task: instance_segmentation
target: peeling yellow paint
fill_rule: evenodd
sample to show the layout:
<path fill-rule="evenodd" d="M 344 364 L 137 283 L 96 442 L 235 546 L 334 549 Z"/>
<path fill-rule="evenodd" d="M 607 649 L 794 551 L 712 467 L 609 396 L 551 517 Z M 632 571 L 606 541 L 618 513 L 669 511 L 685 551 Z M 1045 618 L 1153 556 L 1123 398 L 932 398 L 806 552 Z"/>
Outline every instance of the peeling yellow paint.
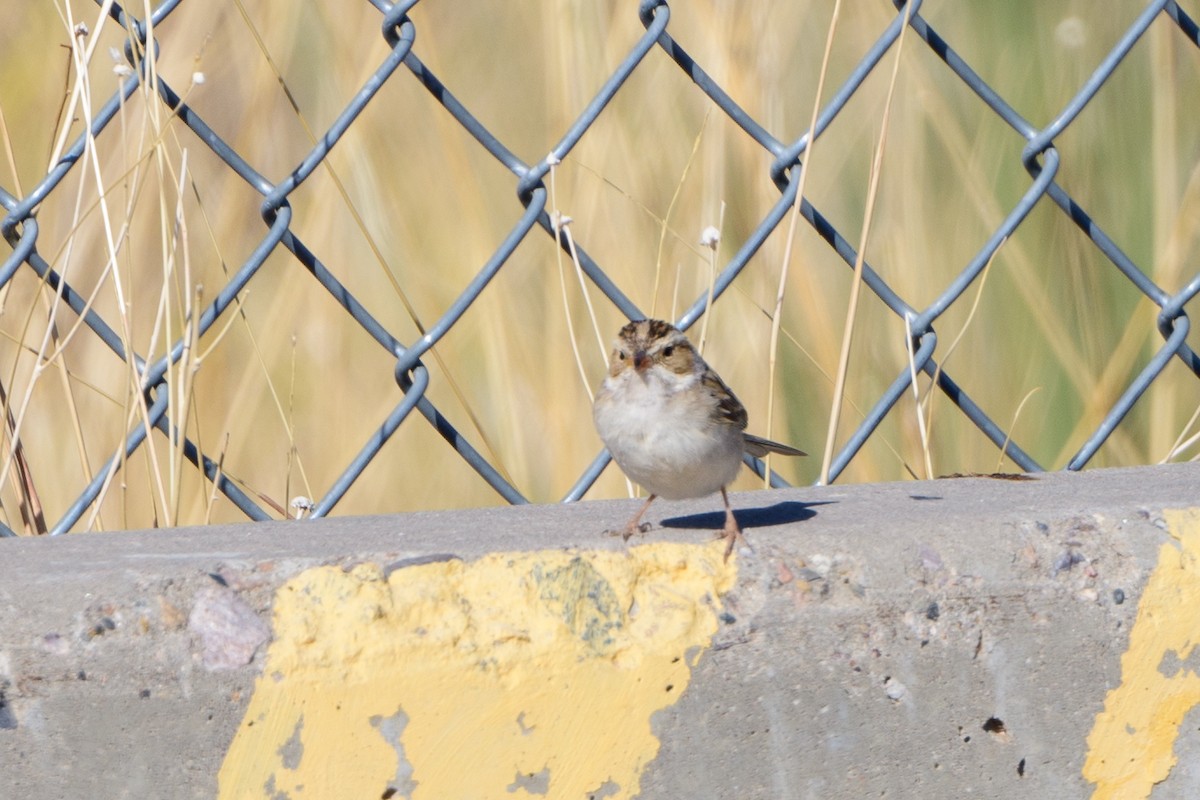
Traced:
<path fill-rule="evenodd" d="M 1097 715 L 1088 743 L 1088 756 L 1083 769 L 1084 778 L 1096 785 L 1093 798 L 1147 798 L 1155 784 L 1165 779 L 1177 761 L 1173 749 L 1183 717 L 1200 702 L 1200 673 L 1185 663 L 1200 640 L 1200 509 L 1164 511 L 1170 534 L 1179 541 L 1164 543 L 1140 601 L 1128 648 L 1121 659 L 1122 683 L 1107 694 L 1104 711 Z"/>
<path fill-rule="evenodd" d="M 723 543 L 707 545 L 650 543 L 621 552 L 544 552 L 497 554 L 469 563 L 456 560 L 397 569 L 386 577 L 377 565 L 362 565 L 348 572 L 332 567 L 310 569 L 280 588 L 274 605 L 274 639 L 241 727 L 227 753 L 219 776 L 220 798 L 409 798 L 416 800 L 455 798 L 587 797 L 632 798 L 639 792 L 641 772 L 659 751 L 650 723 L 651 714 L 674 703 L 687 687 L 693 665 L 717 629 L 718 597 L 734 585 L 736 566 L 723 560 Z"/>

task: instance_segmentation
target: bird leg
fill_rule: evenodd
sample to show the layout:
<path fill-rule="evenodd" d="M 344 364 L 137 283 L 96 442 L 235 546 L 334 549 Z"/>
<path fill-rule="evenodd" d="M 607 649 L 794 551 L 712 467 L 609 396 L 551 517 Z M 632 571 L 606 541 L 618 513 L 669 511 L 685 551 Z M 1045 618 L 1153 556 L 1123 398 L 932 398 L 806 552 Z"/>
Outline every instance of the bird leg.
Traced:
<path fill-rule="evenodd" d="M 650 528 L 650 523 L 643 523 L 639 524 L 642 517 L 656 497 L 657 495 L 651 494 L 635 515 L 627 524 L 622 534 L 624 540 L 628 541 L 635 533 L 643 533 Z"/>
<path fill-rule="evenodd" d="M 729 502 L 726 489 L 722 486 L 721 493 L 724 501 L 726 513 L 726 518 L 722 536 L 727 541 L 724 557 L 726 563 L 738 539 L 745 541 L 734 515 Z"/>

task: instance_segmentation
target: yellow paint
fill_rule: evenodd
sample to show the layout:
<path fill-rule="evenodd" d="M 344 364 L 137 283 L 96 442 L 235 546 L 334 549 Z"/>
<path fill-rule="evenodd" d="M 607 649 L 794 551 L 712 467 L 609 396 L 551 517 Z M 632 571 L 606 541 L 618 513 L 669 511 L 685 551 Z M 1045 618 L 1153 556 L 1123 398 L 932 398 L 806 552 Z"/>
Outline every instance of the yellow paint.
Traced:
<path fill-rule="evenodd" d="M 1122 683 L 1107 694 L 1104 711 L 1098 714 L 1088 741 L 1089 753 L 1082 772 L 1085 778 L 1096 785 L 1093 799 L 1148 797 L 1154 785 L 1166 778 L 1176 762 L 1173 749 L 1183 717 L 1200 702 L 1200 674 L 1185 663 L 1200 640 L 1200 508 L 1163 512 L 1171 535 L 1179 541 L 1164 544 L 1141 599 L 1128 648 L 1121 660 Z"/>
<path fill-rule="evenodd" d="M 457 560 L 398 569 L 385 578 L 378 565 L 362 565 L 348 572 L 332 567 L 308 570 L 279 589 L 274 606 L 275 636 L 247 712 L 219 773 L 220 798 L 380 798 L 391 786 L 397 799 L 581 797 L 606 790 L 613 799 L 637 796 L 642 771 L 656 756 L 659 744 L 651 730 L 650 715 L 674 703 L 687 687 L 693 665 L 717 629 L 718 597 L 734 585 L 736 566 L 723 562 L 723 542 L 707 545 L 649 544 L 621 552 L 542 552 L 493 555 L 468 564 Z"/>

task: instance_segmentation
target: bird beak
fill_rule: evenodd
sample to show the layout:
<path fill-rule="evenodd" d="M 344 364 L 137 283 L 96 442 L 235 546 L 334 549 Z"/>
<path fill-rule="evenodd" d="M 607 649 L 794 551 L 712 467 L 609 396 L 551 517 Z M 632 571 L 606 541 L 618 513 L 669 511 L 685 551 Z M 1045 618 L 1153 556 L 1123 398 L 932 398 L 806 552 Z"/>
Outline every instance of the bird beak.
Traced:
<path fill-rule="evenodd" d="M 649 365 L 649 360 L 645 351 L 639 350 L 633 354 L 633 363 L 636 371 L 641 372 L 645 370 Z"/>

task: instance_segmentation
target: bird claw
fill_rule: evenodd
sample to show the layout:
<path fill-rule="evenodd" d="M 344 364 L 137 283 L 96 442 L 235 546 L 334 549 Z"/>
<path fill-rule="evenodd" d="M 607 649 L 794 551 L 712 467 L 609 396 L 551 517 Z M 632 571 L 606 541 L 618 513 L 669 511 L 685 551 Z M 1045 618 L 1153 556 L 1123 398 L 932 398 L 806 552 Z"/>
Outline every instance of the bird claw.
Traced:
<path fill-rule="evenodd" d="M 724 561 L 727 563 L 739 539 L 747 548 L 753 549 L 736 523 L 733 526 L 727 525 L 719 535 L 718 538 L 726 540 L 726 547 L 724 553 Z"/>
<path fill-rule="evenodd" d="M 648 522 L 644 522 L 635 526 L 631 524 L 622 529 L 609 529 L 605 531 L 605 535 L 612 536 L 621 536 L 626 542 L 636 534 L 644 534 L 651 530 L 652 524 Z"/>
<path fill-rule="evenodd" d="M 730 556 L 734 548 L 738 538 L 742 538 L 740 532 L 736 532 L 732 533 L 728 532 L 723 532 L 719 538 L 724 539 L 726 543 L 726 546 L 724 552 L 724 561 L 728 562 Z"/>
<path fill-rule="evenodd" d="M 648 522 L 644 522 L 635 526 L 633 525 L 628 526 L 623 533 L 624 540 L 627 541 L 636 533 L 640 534 L 644 534 L 652 528 L 652 524 Z"/>

